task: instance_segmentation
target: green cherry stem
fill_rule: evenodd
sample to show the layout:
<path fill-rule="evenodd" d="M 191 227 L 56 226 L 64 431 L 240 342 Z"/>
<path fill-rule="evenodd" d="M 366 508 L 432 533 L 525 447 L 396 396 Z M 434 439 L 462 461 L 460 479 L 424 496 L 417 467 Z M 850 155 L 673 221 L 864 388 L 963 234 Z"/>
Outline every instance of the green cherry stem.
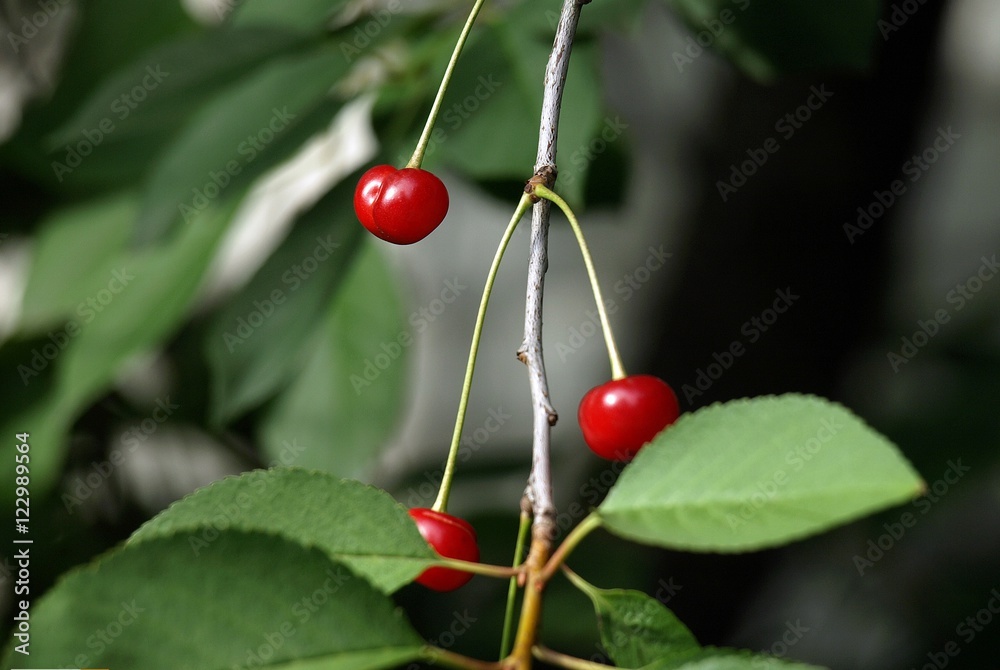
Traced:
<path fill-rule="evenodd" d="M 616 380 L 626 377 L 624 366 L 616 344 L 607 314 L 592 258 L 581 227 L 576 217 L 566 202 L 558 195 L 543 185 L 539 184 L 534 186 L 533 193 L 554 203 L 560 208 L 569 221 L 575 235 L 582 254 L 595 299 L 612 370 L 612 378 Z"/>
<path fill-rule="evenodd" d="M 419 168 L 430 139 L 431 133 L 456 64 L 471 31 L 472 27 L 485 0 L 476 0 L 474 5 L 460 34 L 434 100 L 423 130 L 416 147 L 405 168 Z"/>
<path fill-rule="evenodd" d="M 501 670 L 500 663 L 482 661 L 468 657 L 437 647 L 427 645 L 420 650 L 420 659 L 429 664 L 454 670 Z"/>
<path fill-rule="evenodd" d="M 515 611 L 515 602 L 518 585 L 518 577 L 512 577 L 509 584 L 502 636 L 500 654 L 501 659 L 505 658 L 512 651 L 513 635 L 513 623 Z M 520 516 L 519 528 L 514 555 L 513 565 L 516 569 L 522 564 L 527 536 L 531 526 L 531 515 L 522 509 Z"/>
<path fill-rule="evenodd" d="M 563 564 L 561 568 L 563 572 L 574 586 L 575 586 L 581 591 L 591 597 L 595 596 L 599 594 L 598 589 L 593 585 L 588 582 L 572 570 L 567 565 Z"/>
<path fill-rule="evenodd" d="M 572 551 L 587 535 L 601 525 L 601 520 L 596 512 L 592 512 L 570 531 L 556 551 L 551 555 L 542 572 L 542 581 L 548 581 L 561 566 Z"/>
<path fill-rule="evenodd" d="M 442 557 L 434 564 L 443 567 L 485 576 L 503 579 L 512 578 L 516 578 L 521 572 L 517 566 L 511 567 L 474 562 L 470 562 Z"/>
<path fill-rule="evenodd" d="M 480 304 L 471 344 L 455 426 L 444 473 L 437 497 L 432 508 L 436 512 L 446 512 L 462 432 L 464 425 L 475 366 L 487 308 L 499 267 L 509 242 L 521 218 L 532 205 L 530 196 L 523 194 L 500 242 L 488 273 Z"/>
<path fill-rule="evenodd" d="M 532 650 L 533 656 L 537 659 L 546 663 L 552 665 L 569 670 L 614 670 L 613 666 L 593 662 L 563 654 L 542 646 L 535 646 Z"/>

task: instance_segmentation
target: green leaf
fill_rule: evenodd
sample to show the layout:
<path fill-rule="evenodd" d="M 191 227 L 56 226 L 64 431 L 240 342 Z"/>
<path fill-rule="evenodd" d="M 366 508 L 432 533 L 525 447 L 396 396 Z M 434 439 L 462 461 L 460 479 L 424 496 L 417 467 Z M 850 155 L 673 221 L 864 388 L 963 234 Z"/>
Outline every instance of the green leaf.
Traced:
<path fill-rule="evenodd" d="M 635 590 L 613 589 L 608 590 L 595 587 L 573 573 L 567 573 L 572 582 L 592 600 L 597 616 L 602 645 L 617 666 L 631 668 L 699 650 L 700 646 L 690 630 L 667 608 L 660 602 L 644 593 Z"/>
<path fill-rule="evenodd" d="M 132 179 L 146 172 L 152 157 L 157 155 L 196 111 L 216 96 L 219 91 L 268 60 L 302 42 L 301 35 L 272 29 L 256 29 L 242 31 L 222 30 L 203 33 L 172 42 L 151 51 L 120 69 L 102 83 L 68 121 L 48 139 L 52 159 L 65 165 L 56 173 L 59 180 L 78 187 L 90 184 L 113 184 Z M 88 151 L 74 168 L 73 153 L 84 149 Z"/>
<path fill-rule="evenodd" d="M 131 358 L 155 348 L 170 334 L 185 315 L 226 227 L 232 211 L 208 208 L 170 244 L 125 254 L 116 266 L 119 280 L 106 296 L 94 294 L 99 299 L 51 337 L 61 342 L 53 356 L 23 354 L 12 373 L 20 377 L 31 390 L 27 401 L 16 405 L 15 411 L 0 416 L 0 429 L 10 434 L 28 430 L 32 435 L 35 457 L 44 458 L 48 465 L 45 470 L 53 478 L 33 477 L 33 493 L 40 495 L 53 485 L 58 469 L 53 466 L 63 459 L 69 428 L 82 409 L 105 389 Z M 13 477 L 13 444 L 0 446 L 0 476 Z M 0 488 L 0 497 L 11 499 L 13 488 Z"/>
<path fill-rule="evenodd" d="M 205 353 L 212 372 L 213 420 L 222 425 L 270 397 L 297 372 L 302 369 L 322 327 L 327 308 L 360 244 L 362 228 L 357 222 L 350 203 L 355 180 L 347 179 L 298 220 L 289 235 L 248 283 L 211 322 L 206 334 Z"/>
<path fill-rule="evenodd" d="M 368 580 L 380 590 L 389 593 L 411 581 L 436 560 L 434 554 L 403 507 L 384 491 L 355 481 L 338 479 L 329 474 L 296 469 L 281 468 L 255 471 L 221 480 L 182 499 L 138 529 L 129 540 L 129 544 L 143 543 L 162 536 L 183 535 L 194 552 L 208 551 L 220 530 L 228 529 L 273 534 L 306 547 L 314 547 Z"/>
<path fill-rule="evenodd" d="M 51 327 L 57 320 L 69 318 L 80 319 L 88 312 L 87 300 L 97 300 L 99 292 L 107 288 L 115 270 L 119 270 L 137 208 L 137 202 L 133 194 L 117 193 L 111 196 L 57 211 L 42 224 L 36 239 L 34 255 L 24 297 L 20 328 L 21 332 L 32 332 Z"/>
<path fill-rule="evenodd" d="M 704 408 L 681 418 L 642 449 L 628 466 L 597 511 L 603 524 L 613 533 L 641 542 L 683 550 L 727 552 L 753 550 L 787 543 L 910 499 L 923 491 L 924 483 L 895 446 L 844 407 L 818 397 L 790 394 L 732 401 Z"/>
<path fill-rule="evenodd" d="M 537 126 L 537 116 L 540 111 L 541 94 L 523 87 L 515 75 L 514 64 L 503 50 L 503 35 L 499 27 L 490 26 L 480 35 L 474 35 L 463 57 L 477 64 L 476 68 L 456 68 L 427 150 L 427 157 L 453 165 L 473 178 L 496 179 L 529 172 L 534 159 L 537 134 L 533 137 L 530 129 Z M 440 70 L 443 66 L 435 65 L 434 70 Z"/>
<path fill-rule="evenodd" d="M 701 53 L 703 44 L 709 44 L 722 53 L 748 75 L 762 81 L 768 81 L 784 74 L 805 70 L 844 68 L 859 70 L 867 68 L 871 63 L 881 6 L 879 0 L 846 0 L 836 3 L 805 3 L 794 0 L 669 0 L 672 5 L 694 34 L 672 55 L 673 63 L 684 73 Z"/>
<path fill-rule="evenodd" d="M 8 436 L 29 432 L 31 489 L 32 495 L 40 498 L 59 478 L 62 469 L 65 446 L 62 441 L 53 439 L 53 434 L 61 436 L 65 428 L 63 419 L 52 420 L 51 407 L 53 403 L 54 371 L 46 356 L 58 350 L 50 337 L 29 340 L 7 340 L 0 348 L 0 376 L 8 382 L 0 387 L 0 426 Z M 12 482 L 15 475 L 15 448 L 11 440 L 0 444 L 0 472 Z M 15 487 L 0 488 L 0 503 L 12 510 Z"/>
<path fill-rule="evenodd" d="M 753 654 L 748 651 L 709 647 L 675 658 L 663 659 L 641 668 L 641 670 L 824 670 L 820 667 L 780 659 L 766 655 Z"/>
<path fill-rule="evenodd" d="M 123 4 L 115 0 L 90 0 L 80 5 L 81 15 L 73 33 L 70 49 L 65 58 L 65 67 L 61 73 L 60 89 L 57 93 L 63 103 L 69 102 L 64 96 L 72 92 L 90 90 L 95 83 L 120 67 L 121 63 L 131 60 L 139 54 L 180 34 L 189 34 L 199 28 L 177 0 L 150 0 L 146 2 Z"/>
<path fill-rule="evenodd" d="M 193 32 L 198 27 L 177 0 L 149 0 L 145 2 L 122 3 L 118 0 L 89 0 L 75 5 L 59 1 L 54 7 L 64 15 L 74 13 L 65 39 L 53 37 L 58 24 L 66 25 L 62 20 L 48 20 L 42 30 L 51 33 L 48 37 L 36 37 L 41 42 L 66 43 L 67 51 L 59 56 L 58 81 L 55 90 L 40 104 L 32 105 L 31 112 L 25 115 L 16 135 L 0 145 L 0 163 L 15 165 L 18 172 L 29 175 L 57 195 L 63 186 L 55 175 L 45 138 L 65 121 L 106 77 L 139 54 L 180 34 Z M 6 33 L 5 38 L 16 51 L 23 47 L 10 41 L 33 27 L 31 20 L 27 18 L 13 30 Z M 44 7 L 36 3 L 30 13 L 38 12 Z"/>
<path fill-rule="evenodd" d="M 84 397 L 110 382 L 118 369 L 134 355 L 148 351 L 168 336 L 183 317 L 202 282 L 202 278 L 228 225 L 232 210 L 215 211 L 210 209 L 184 230 L 182 235 L 166 247 L 131 254 L 122 271 L 131 277 L 119 293 L 105 306 L 95 312 L 91 322 L 84 326 L 78 338 L 65 352 L 61 375 L 73 397 Z"/>
<path fill-rule="evenodd" d="M 262 421 L 261 432 L 265 453 L 273 460 L 284 463 L 283 454 L 292 444 L 300 447 L 293 464 L 324 470 L 343 476 L 358 476 L 378 457 L 380 448 L 394 428 L 404 401 L 409 357 L 413 336 L 404 321 L 397 279 L 390 270 L 373 242 L 367 241 L 341 285 L 303 371 L 288 390 L 278 399 Z"/>
<path fill-rule="evenodd" d="M 162 669 L 260 667 L 306 670 L 374 670 L 397 667 L 419 657 L 422 641 L 388 598 L 320 552 L 267 535 L 222 532 L 205 551 L 193 552 L 186 537 L 179 535 L 128 546 L 66 576 L 31 608 L 31 663 L 36 667 L 85 667 Z M 9 644 L 5 668 L 19 663 Z"/>
<path fill-rule="evenodd" d="M 242 27 L 256 25 L 279 26 L 305 32 L 320 32 L 325 28 L 328 21 L 347 4 L 346 0 L 255 0 L 246 2 L 235 9 L 231 20 L 233 25 Z"/>
<path fill-rule="evenodd" d="M 326 48 L 308 54 L 285 57 L 257 70 L 222 93 L 193 117 L 155 166 L 144 195 L 137 238 L 141 243 L 157 239 L 182 220 L 186 220 L 213 201 L 224 202 L 239 194 L 253 179 L 293 154 L 305 140 L 329 124 L 340 105 L 329 97 L 332 87 L 346 70 L 347 64 L 338 52 Z"/>

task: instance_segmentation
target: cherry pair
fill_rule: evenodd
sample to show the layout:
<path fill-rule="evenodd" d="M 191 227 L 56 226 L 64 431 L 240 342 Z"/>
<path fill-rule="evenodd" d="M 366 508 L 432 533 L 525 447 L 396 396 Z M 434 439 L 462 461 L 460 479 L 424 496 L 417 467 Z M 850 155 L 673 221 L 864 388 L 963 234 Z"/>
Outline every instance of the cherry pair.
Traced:
<path fill-rule="evenodd" d="M 609 460 L 630 461 L 643 446 L 662 430 L 676 421 L 680 413 L 678 400 L 675 393 L 667 383 L 653 375 L 632 375 L 610 381 L 591 389 L 582 399 L 578 411 L 578 418 L 586 443 L 598 455 Z"/>
<path fill-rule="evenodd" d="M 390 165 L 378 165 L 365 172 L 360 179 L 356 188 L 353 201 L 355 212 L 359 220 L 368 230 L 381 239 L 397 244 L 406 245 L 420 241 L 432 232 L 443 220 L 449 208 L 448 192 L 442 181 L 432 173 L 419 168 L 409 168 L 397 169 Z"/>
<path fill-rule="evenodd" d="M 590 390 L 581 401 L 578 416 L 585 440 L 590 448 L 598 455 L 611 460 L 629 461 L 658 433 L 676 421 L 680 412 L 676 394 L 666 382 L 652 375 L 633 375 L 607 382 Z M 408 511 L 414 520 L 422 537 L 443 557 L 475 562 L 480 559 L 475 529 L 463 519 L 427 508 L 413 508 Z M 443 592 L 457 589 L 469 581 L 473 573 L 433 566 L 417 576 L 416 582 L 430 589 Z"/>

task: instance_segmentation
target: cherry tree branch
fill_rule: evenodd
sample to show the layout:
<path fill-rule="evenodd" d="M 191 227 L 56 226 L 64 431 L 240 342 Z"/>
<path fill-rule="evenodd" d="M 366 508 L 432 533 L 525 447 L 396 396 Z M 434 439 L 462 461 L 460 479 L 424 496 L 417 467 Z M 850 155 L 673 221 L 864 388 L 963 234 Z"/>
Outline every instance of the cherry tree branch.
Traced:
<path fill-rule="evenodd" d="M 551 427 L 558 418 L 550 400 L 542 348 L 542 323 L 544 278 L 548 263 L 548 233 L 550 202 L 541 199 L 533 207 L 525 312 L 524 340 L 517 354 L 528 368 L 533 414 L 532 466 L 522 507 L 532 510 L 533 520 L 530 549 L 524 565 L 526 572 L 525 593 L 512 653 L 503 663 L 504 670 L 526 670 L 531 669 L 541 616 L 541 598 L 546 582 L 544 570 L 551 552 L 556 529 L 556 513 L 551 483 L 550 440 Z M 564 0 L 553 46 L 546 69 L 535 174 L 526 190 L 530 193 L 531 183 L 540 183 L 550 188 L 556 180 L 556 152 L 560 111 L 570 57 L 582 6 L 590 0 Z"/>
<path fill-rule="evenodd" d="M 517 354 L 528 367 L 533 410 L 533 448 L 532 467 L 526 494 L 534 514 L 534 537 L 543 532 L 548 535 L 550 544 L 554 529 L 555 510 L 551 484 L 550 445 L 550 428 L 556 423 L 558 416 L 550 401 L 542 349 L 542 321 L 544 278 L 548 264 L 548 234 L 550 203 L 541 199 L 533 207 L 525 312 L 524 340 Z M 564 0 L 553 46 L 545 73 L 543 102 L 535 167 L 535 179 L 551 188 L 557 177 L 556 153 L 560 112 L 570 57 L 582 6 L 590 1 Z"/>

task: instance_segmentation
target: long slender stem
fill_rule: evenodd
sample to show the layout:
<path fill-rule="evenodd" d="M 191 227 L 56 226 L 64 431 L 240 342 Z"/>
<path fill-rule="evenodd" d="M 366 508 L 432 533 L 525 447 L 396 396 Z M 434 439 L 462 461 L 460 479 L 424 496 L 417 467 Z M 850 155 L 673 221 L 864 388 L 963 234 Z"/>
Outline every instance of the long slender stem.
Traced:
<path fill-rule="evenodd" d="M 569 221 L 575 235 L 582 254 L 595 299 L 611 365 L 613 379 L 623 379 L 626 375 L 623 364 L 611 328 L 592 257 L 581 227 L 576 217 L 566 202 L 558 195 L 543 185 L 537 185 L 534 189 L 534 194 L 555 203 L 563 212 Z"/>
<path fill-rule="evenodd" d="M 485 0 L 476 0 L 456 43 L 453 53 L 444 74 L 424 127 L 413 154 L 405 167 L 410 168 L 419 168 L 421 163 L 446 91 L 456 64 L 463 48 L 471 31 L 472 27 Z"/>
<path fill-rule="evenodd" d="M 446 511 L 468 404 L 476 361 L 487 308 L 502 258 L 520 220 L 531 204 L 529 196 L 525 194 L 521 199 L 501 239 L 488 273 L 480 304 L 470 349 L 456 421 L 445 469 L 437 497 L 432 509 L 439 512 Z"/>
<path fill-rule="evenodd" d="M 519 577 L 512 577 L 509 584 L 500 651 L 500 659 L 504 658 L 510 653 L 513 634 L 513 623 Z M 531 518 L 529 510 L 521 510 L 519 527 L 514 556 L 513 565 L 516 569 L 522 564 L 527 536 L 531 526 Z"/>

